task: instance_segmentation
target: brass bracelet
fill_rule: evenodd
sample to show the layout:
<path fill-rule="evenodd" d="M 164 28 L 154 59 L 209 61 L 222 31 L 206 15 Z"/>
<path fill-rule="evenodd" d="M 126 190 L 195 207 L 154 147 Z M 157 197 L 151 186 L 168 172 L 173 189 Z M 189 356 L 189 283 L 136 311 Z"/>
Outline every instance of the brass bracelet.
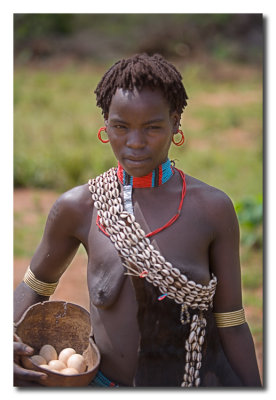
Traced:
<path fill-rule="evenodd" d="M 54 283 L 46 283 L 41 281 L 37 279 L 36 278 L 32 271 L 31 270 L 29 265 L 28 268 L 24 276 L 23 281 L 32 289 L 38 294 L 44 296 L 51 296 L 54 292 L 59 282 L 60 281 L 58 281 Z"/>
<path fill-rule="evenodd" d="M 236 311 L 223 313 L 213 313 L 215 318 L 217 327 L 219 328 L 235 326 L 241 325 L 246 322 L 245 317 L 244 309 L 243 308 L 241 309 Z"/>

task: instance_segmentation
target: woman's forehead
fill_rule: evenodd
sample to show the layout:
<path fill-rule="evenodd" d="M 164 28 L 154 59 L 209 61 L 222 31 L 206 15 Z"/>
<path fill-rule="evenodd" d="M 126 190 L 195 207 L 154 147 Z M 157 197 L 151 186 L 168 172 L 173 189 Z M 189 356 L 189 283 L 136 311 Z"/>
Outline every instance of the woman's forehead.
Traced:
<path fill-rule="evenodd" d="M 134 88 L 134 90 L 127 90 L 122 88 L 118 88 L 115 93 L 112 99 L 110 106 L 110 112 L 113 108 L 130 107 L 146 107 L 144 108 L 151 107 L 157 107 L 165 109 L 169 109 L 169 105 L 162 92 L 160 89 L 151 89 L 147 87 L 140 90 Z"/>

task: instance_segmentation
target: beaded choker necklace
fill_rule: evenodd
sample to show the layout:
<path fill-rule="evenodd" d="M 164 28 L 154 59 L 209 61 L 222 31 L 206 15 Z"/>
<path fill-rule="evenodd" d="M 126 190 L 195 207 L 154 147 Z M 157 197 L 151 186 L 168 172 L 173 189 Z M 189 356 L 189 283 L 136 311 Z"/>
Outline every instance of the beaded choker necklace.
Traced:
<path fill-rule="evenodd" d="M 169 159 L 163 163 L 153 170 L 150 174 L 140 177 L 134 177 L 129 175 L 118 162 L 117 175 L 121 183 L 125 186 L 131 185 L 134 188 L 138 188 L 157 187 L 165 183 L 173 176 L 174 172 Z"/>
<path fill-rule="evenodd" d="M 116 171 L 116 175 L 123 185 L 123 209 L 130 214 L 134 214 L 132 200 L 132 190 L 133 186 L 129 184 L 127 185 L 122 182 L 125 172 L 120 164 L 118 162 L 118 167 Z M 162 226 L 147 234 L 146 235 L 147 238 L 152 236 L 160 232 L 165 229 L 171 225 L 179 218 L 183 203 L 186 192 L 186 186 L 185 177 L 184 173 L 180 170 L 176 169 L 179 173 L 182 179 L 182 190 L 180 202 L 176 213 L 166 224 Z M 170 161 L 168 160 L 162 164 L 158 167 L 159 171 L 165 171 L 165 174 L 162 174 L 161 179 L 158 180 L 164 184 L 175 172 L 171 165 Z M 100 222 L 100 217 L 98 214 L 97 218 L 96 223 L 99 228 L 105 235 L 109 236 L 104 227 Z M 118 188 L 116 188 L 117 195 L 119 192 Z M 172 173 L 168 172 L 168 166 Z M 145 177 L 147 177 L 154 173 L 151 173 Z M 138 179 L 146 178 L 144 177 L 140 178 L 135 178 Z M 140 188 L 147 186 L 139 186 Z M 151 185 L 147 187 L 152 187 Z M 134 180 L 133 178 L 132 184 Z M 166 166 L 163 165 L 166 164 Z"/>
<path fill-rule="evenodd" d="M 156 168 L 149 174 L 145 176 L 139 177 L 134 177 L 129 175 L 118 162 L 117 174 L 118 178 L 123 185 L 123 193 L 124 209 L 129 213 L 133 214 L 132 194 L 132 188 L 138 188 L 157 187 L 163 184 L 169 180 L 173 176 L 174 172 L 169 159 L 163 163 Z"/>

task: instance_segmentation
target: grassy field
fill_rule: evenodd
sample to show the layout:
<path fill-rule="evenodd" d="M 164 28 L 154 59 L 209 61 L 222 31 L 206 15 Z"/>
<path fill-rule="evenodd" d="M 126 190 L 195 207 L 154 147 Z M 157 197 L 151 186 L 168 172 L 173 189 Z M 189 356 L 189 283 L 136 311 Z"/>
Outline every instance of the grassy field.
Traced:
<path fill-rule="evenodd" d="M 262 341 L 262 166 L 262 71 L 255 67 L 210 62 L 205 64 L 180 67 L 189 98 L 189 104 L 183 115 L 181 126 L 187 139 L 184 148 L 171 148 L 170 158 L 176 159 L 176 165 L 187 173 L 223 190 L 232 198 L 237 211 L 241 228 L 241 253 L 244 300 L 250 326 L 260 354 Z M 97 138 L 97 132 L 102 123 L 101 111 L 95 107 L 94 89 L 106 67 L 70 63 L 62 66 L 39 67 L 16 67 L 14 77 L 14 177 L 16 187 L 34 187 L 54 190 L 57 194 L 79 184 L 85 183 L 88 179 L 116 164 L 109 145 L 100 144 Z M 43 192 L 38 191 L 33 194 L 33 205 L 36 212 L 36 218 L 28 218 L 23 207 L 14 212 L 14 247 L 15 257 L 31 257 L 41 235 L 47 214 L 45 209 L 41 208 Z"/>

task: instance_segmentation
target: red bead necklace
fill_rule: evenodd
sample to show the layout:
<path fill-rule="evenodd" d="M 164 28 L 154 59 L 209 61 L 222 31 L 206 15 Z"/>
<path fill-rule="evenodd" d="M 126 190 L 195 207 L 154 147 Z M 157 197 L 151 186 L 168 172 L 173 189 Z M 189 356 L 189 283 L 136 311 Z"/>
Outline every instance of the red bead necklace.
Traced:
<path fill-rule="evenodd" d="M 179 173 L 181 177 L 183 182 L 182 186 L 182 190 L 181 199 L 178 208 L 177 212 L 166 224 L 159 228 L 145 235 L 146 237 L 150 237 L 162 231 L 172 225 L 179 217 L 183 204 L 184 199 L 186 192 L 186 184 L 185 177 L 184 173 L 180 170 L 176 168 L 175 168 Z M 99 228 L 105 235 L 109 237 L 110 235 L 106 232 L 104 228 L 100 223 L 99 221 L 100 217 L 98 216 L 97 215 L 96 223 Z"/>

